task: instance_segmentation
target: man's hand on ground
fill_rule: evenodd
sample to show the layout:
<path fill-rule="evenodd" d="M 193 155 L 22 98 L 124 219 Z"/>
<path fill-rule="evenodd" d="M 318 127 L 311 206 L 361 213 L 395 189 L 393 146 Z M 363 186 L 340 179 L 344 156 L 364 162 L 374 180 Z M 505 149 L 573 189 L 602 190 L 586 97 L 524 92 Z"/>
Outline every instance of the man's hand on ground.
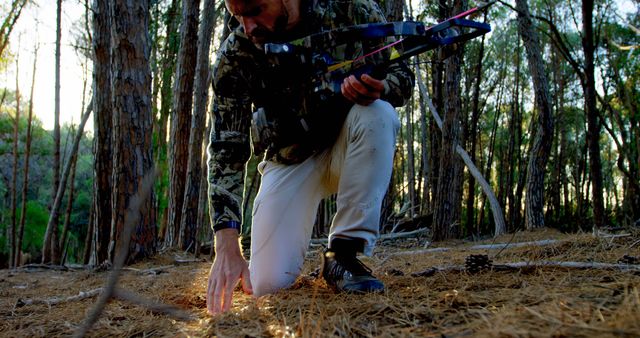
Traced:
<path fill-rule="evenodd" d="M 344 79 L 344 80 L 341 86 L 341 91 L 344 97 L 353 102 L 361 105 L 368 106 L 376 100 L 380 98 L 384 90 L 384 82 L 376 79 L 364 73 L 359 79 L 352 75 Z"/>
<path fill-rule="evenodd" d="M 206 297 L 207 301 L 207 309 L 210 314 L 215 315 L 226 311 L 230 309 L 232 303 L 233 291 L 238 282 L 242 279 L 242 286 L 245 293 L 252 294 L 252 290 L 247 261 L 243 258 L 238 241 L 238 234 L 236 229 L 224 229 L 216 232 L 216 239 L 215 243 L 216 253 L 210 272 Z"/>

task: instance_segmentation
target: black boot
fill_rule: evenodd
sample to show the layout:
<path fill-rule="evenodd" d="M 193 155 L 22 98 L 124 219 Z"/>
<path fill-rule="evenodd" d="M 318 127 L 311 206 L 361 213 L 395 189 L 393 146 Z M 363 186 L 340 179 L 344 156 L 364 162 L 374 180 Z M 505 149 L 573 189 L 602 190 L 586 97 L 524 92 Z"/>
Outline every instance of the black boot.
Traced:
<path fill-rule="evenodd" d="M 362 251 L 364 247 L 364 242 L 359 239 L 348 239 L 336 238 L 331 241 L 330 248 L 325 251 L 323 257 L 323 262 L 322 275 L 328 285 L 338 292 L 359 293 L 372 293 L 384 291 L 384 284 L 372 275 L 370 269 L 356 257 L 357 253 Z"/>

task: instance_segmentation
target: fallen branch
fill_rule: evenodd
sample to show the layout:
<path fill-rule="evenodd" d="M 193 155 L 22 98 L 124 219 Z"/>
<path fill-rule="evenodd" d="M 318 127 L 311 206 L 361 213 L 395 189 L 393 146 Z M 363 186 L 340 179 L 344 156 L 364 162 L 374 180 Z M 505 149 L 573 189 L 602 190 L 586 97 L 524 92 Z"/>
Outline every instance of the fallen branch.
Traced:
<path fill-rule="evenodd" d="M 76 295 L 68 297 L 55 297 L 47 299 L 18 299 L 15 305 L 15 308 L 19 308 L 25 306 L 42 304 L 49 306 L 70 302 L 78 301 L 96 296 L 102 292 L 103 288 L 98 288 L 88 291 L 81 291 Z"/>
<path fill-rule="evenodd" d="M 28 271 L 39 270 L 50 270 L 63 271 L 67 271 L 70 269 L 66 266 L 62 265 L 39 264 L 38 264 L 37 263 L 33 264 L 29 264 L 21 266 L 16 268 L 16 270 L 24 270 L 30 272 Z"/>
<path fill-rule="evenodd" d="M 182 310 L 175 306 L 171 305 L 152 301 L 132 292 L 120 288 L 116 288 L 113 293 L 113 297 L 141 306 L 157 314 L 164 314 L 185 321 L 193 320 L 194 316 L 186 311 Z"/>
<path fill-rule="evenodd" d="M 588 269 L 614 270 L 629 271 L 640 271 L 640 265 L 629 264 L 594 262 L 550 261 L 530 261 L 526 262 L 513 262 L 490 265 L 480 271 L 517 271 L 529 269 L 546 268 Z M 422 271 L 412 273 L 412 277 L 429 277 L 438 272 L 456 272 L 467 271 L 466 265 L 453 265 L 449 266 L 431 267 Z"/>
<path fill-rule="evenodd" d="M 430 231 L 430 228 L 423 228 L 408 232 L 404 232 L 385 234 L 381 235 L 378 241 L 382 241 L 395 239 L 402 238 L 410 238 L 415 237 L 422 234 Z M 310 245 L 314 246 L 321 245 L 326 245 L 329 239 L 323 238 L 321 239 L 311 239 Z"/>
<path fill-rule="evenodd" d="M 515 269 L 528 268 L 553 267 L 558 267 L 576 269 L 600 269 L 611 270 L 634 271 L 640 271 L 640 265 L 629 264 L 594 262 L 575 262 L 567 261 L 569 262 L 559 261 L 533 261 L 531 262 L 523 262 L 505 263 L 493 266 L 495 267 L 506 266 L 509 268 L 517 268 Z"/>
<path fill-rule="evenodd" d="M 123 267 L 122 270 L 127 271 L 131 271 L 141 275 L 157 275 L 167 271 L 167 269 L 170 268 L 174 267 L 174 265 L 165 265 L 167 266 L 162 266 L 153 268 L 145 269 L 140 269 L 129 267 Z"/>
<path fill-rule="evenodd" d="M 526 242 L 504 243 L 491 244 L 481 245 L 474 245 L 468 249 L 474 250 L 485 249 L 492 250 L 501 249 L 509 247 L 510 248 L 530 246 L 541 246 L 559 243 L 561 241 L 551 239 L 543 240 Z"/>
<path fill-rule="evenodd" d="M 174 261 L 174 264 L 177 265 L 195 263 L 201 263 L 206 261 L 203 259 L 180 259 L 176 258 Z"/>
<path fill-rule="evenodd" d="M 457 249 L 462 251 L 467 250 L 500 250 L 508 248 L 513 248 L 529 246 L 541 246 L 559 243 L 561 241 L 555 240 L 548 239 L 550 240 L 544 240 L 527 242 L 505 243 L 488 244 L 480 245 L 475 245 L 470 247 Z M 441 252 L 445 252 L 449 251 L 454 250 L 453 248 L 441 247 L 440 248 L 422 249 L 418 250 L 406 251 L 395 252 L 387 254 L 385 261 L 390 257 L 408 255 L 415 255 L 428 253 Z"/>
<path fill-rule="evenodd" d="M 188 321 L 194 318 L 191 314 L 175 306 L 152 301 L 134 293 L 120 288 L 114 288 L 112 297 L 125 301 L 142 306 L 157 314 L 165 314 L 178 319 Z M 45 299 L 18 299 L 14 307 L 17 308 L 33 305 L 39 305 L 43 304 L 49 306 L 65 303 L 78 301 L 94 297 L 102 293 L 104 288 L 99 288 L 88 291 L 80 291 L 77 295 L 66 297 L 56 297 Z"/>

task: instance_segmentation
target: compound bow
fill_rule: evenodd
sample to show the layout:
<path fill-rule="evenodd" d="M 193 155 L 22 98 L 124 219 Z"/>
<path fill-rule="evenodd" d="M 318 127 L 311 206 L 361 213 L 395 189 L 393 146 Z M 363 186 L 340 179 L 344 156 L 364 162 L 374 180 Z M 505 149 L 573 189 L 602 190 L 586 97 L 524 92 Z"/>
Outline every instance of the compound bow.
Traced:
<path fill-rule="evenodd" d="M 314 34 L 287 43 L 266 43 L 264 49 L 271 63 L 277 71 L 303 80 L 304 91 L 310 93 L 284 115 L 288 115 L 289 123 L 279 123 L 270 115 L 270 111 L 279 111 L 280 117 L 283 109 L 281 103 L 276 107 L 263 107 L 254 112 L 252 131 L 254 151 L 258 153 L 270 145 L 283 145 L 273 142 L 278 138 L 273 129 L 285 129 L 291 134 L 310 133 L 311 129 L 316 129 L 317 121 L 325 118 L 313 113 L 324 111 L 326 107 L 338 107 L 342 110 L 351 106 L 342 96 L 340 87 L 344 79 L 351 75 L 369 74 L 378 79 L 383 79 L 386 75 L 386 67 L 422 53 L 441 47 L 469 40 L 489 32 L 491 28 L 489 24 L 463 19 L 492 5 L 492 2 L 471 9 L 432 26 L 427 26 L 424 22 L 410 21 L 366 24 L 346 27 Z M 351 49 L 352 53 L 348 59 L 344 59 L 346 49 Z M 356 41 L 363 45 L 353 48 Z M 291 123 L 291 115 L 295 116 L 295 122 Z M 288 88 L 280 91 L 285 92 L 292 90 Z"/>

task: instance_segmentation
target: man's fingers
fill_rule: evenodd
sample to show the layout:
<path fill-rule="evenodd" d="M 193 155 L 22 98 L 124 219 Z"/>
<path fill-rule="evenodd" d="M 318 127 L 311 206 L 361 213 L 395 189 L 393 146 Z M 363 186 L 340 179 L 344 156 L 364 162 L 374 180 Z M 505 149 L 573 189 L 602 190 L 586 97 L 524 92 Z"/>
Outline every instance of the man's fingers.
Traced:
<path fill-rule="evenodd" d="M 224 291 L 224 284 L 219 282 L 215 284 L 215 285 L 213 297 L 213 312 L 214 314 L 221 313 L 222 311 L 222 298 Z"/>
<path fill-rule="evenodd" d="M 236 285 L 237 285 L 237 281 L 233 283 L 227 283 L 223 290 L 224 293 L 222 297 L 222 311 L 226 311 L 230 309 L 232 303 L 233 291 Z"/>
<path fill-rule="evenodd" d="M 363 74 L 360 78 L 360 80 L 372 89 L 377 92 L 380 93 L 384 91 L 384 83 L 380 80 L 378 80 L 374 78 L 367 74 Z"/>
<path fill-rule="evenodd" d="M 208 280 L 207 292 L 206 297 L 207 305 L 207 309 L 210 314 L 213 314 L 213 292 L 215 289 L 215 280 L 210 276 Z"/>
<path fill-rule="evenodd" d="M 358 79 L 352 75 L 344 79 L 341 88 L 342 94 L 350 101 L 363 105 L 368 105 L 379 98 L 384 87 L 382 82 L 364 74 L 361 78 L 367 79 L 365 83 Z M 371 86 L 368 86 L 370 82 Z"/>
<path fill-rule="evenodd" d="M 253 294 L 252 286 L 251 283 L 250 278 L 250 274 L 249 270 L 247 266 L 245 266 L 242 272 L 241 278 L 242 280 L 242 285 L 243 291 L 247 294 Z"/>

